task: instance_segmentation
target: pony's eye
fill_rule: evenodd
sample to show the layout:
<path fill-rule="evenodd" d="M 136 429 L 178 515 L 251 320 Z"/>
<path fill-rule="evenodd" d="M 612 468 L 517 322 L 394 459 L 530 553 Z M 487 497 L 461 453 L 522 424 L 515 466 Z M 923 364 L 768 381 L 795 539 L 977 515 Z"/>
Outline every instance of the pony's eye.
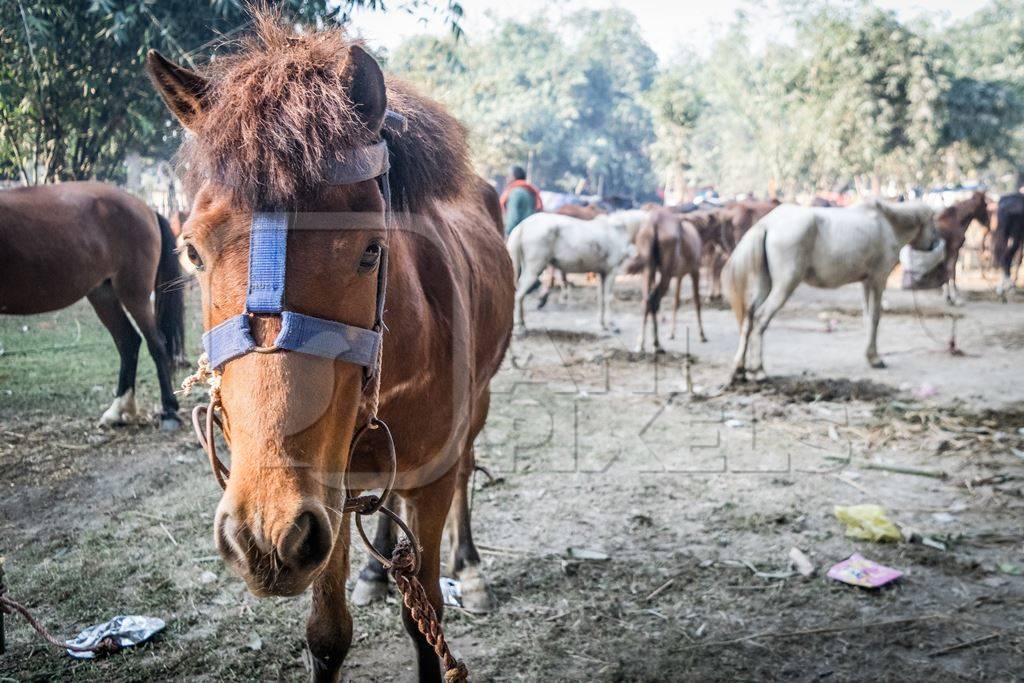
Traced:
<path fill-rule="evenodd" d="M 360 259 L 359 268 L 359 272 L 363 273 L 368 272 L 377 267 L 381 258 L 382 248 L 379 243 L 373 242 L 365 249 Z"/>
<path fill-rule="evenodd" d="M 204 264 L 198 252 L 191 243 L 186 243 L 185 247 L 187 256 L 189 260 L 197 270 L 203 270 Z"/>

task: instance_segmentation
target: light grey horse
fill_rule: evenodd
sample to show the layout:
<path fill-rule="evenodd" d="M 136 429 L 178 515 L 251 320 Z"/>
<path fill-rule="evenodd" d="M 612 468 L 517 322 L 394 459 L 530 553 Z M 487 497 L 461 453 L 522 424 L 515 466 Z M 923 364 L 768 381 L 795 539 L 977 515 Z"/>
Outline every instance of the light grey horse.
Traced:
<path fill-rule="evenodd" d="M 723 279 L 741 330 L 731 382 L 742 381 L 748 372 L 756 378 L 763 377 L 763 335 L 774 315 L 781 309 L 798 285 L 804 282 L 817 287 L 834 288 L 860 280 L 864 288 L 864 314 L 867 331 L 867 359 L 872 368 L 886 367 L 877 351 L 877 331 L 881 310 L 881 298 L 887 279 L 897 262 L 900 249 L 908 243 L 918 249 L 928 249 L 937 238 L 933 210 L 921 203 L 899 203 L 874 199 L 850 208 L 814 208 L 783 204 L 759 221 L 739 242 L 723 272 Z M 752 278 L 757 282 L 752 304 L 748 304 L 748 281 Z M 749 346 L 753 365 L 746 367 Z"/>
<path fill-rule="evenodd" d="M 633 210 L 599 216 L 591 220 L 583 220 L 565 215 L 549 213 L 536 213 L 527 218 L 515 228 L 509 237 L 507 245 L 518 280 L 515 302 L 515 327 L 518 333 L 525 329 L 523 309 L 525 297 L 548 265 L 554 265 L 566 273 L 596 273 L 600 276 L 598 322 L 601 329 L 615 329 L 607 320 L 607 312 L 611 299 L 614 280 L 624 260 L 635 251 L 632 242 L 647 216 L 647 211 Z"/>

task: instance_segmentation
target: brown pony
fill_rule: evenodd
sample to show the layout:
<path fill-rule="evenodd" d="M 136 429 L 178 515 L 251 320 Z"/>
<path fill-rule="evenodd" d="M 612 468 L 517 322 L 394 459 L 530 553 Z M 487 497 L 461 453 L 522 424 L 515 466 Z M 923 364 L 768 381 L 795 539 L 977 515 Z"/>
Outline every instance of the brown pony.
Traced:
<path fill-rule="evenodd" d="M 705 253 L 705 258 L 710 258 L 712 277 L 710 298 L 715 301 L 722 297 L 721 276 L 726 260 L 745 233 L 758 221 L 781 204 L 778 200 L 762 201 L 744 200 L 732 203 L 721 209 L 714 211 L 719 227 L 716 234 L 710 239 L 714 249 L 706 247 L 706 252 L 711 251 L 715 252 L 709 257 Z"/>
<path fill-rule="evenodd" d="M 642 353 L 645 349 L 648 317 L 652 321 L 655 352 L 662 352 L 658 331 L 658 314 L 661 300 L 667 292 L 674 278 L 676 282 L 670 339 L 675 339 L 678 310 L 680 306 L 682 280 L 687 274 L 692 278 L 693 294 L 700 340 L 707 342 L 702 323 L 699 280 L 702 249 L 702 241 L 697 227 L 689 219 L 692 214 L 679 215 L 664 207 L 650 212 L 647 220 L 637 233 L 635 243 L 638 253 L 626 267 L 626 273 L 635 274 L 644 271 L 643 288 L 644 313 L 641 332 L 638 340 L 637 351 Z"/>
<path fill-rule="evenodd" d="M 0 313 L 21 315 L 43 313 L 64 308 L 86 297 L 113 338 L 121 360 L 116 397 L 99 421 L 104 425 L 124 424 L 136 419 L 135 384 L 139 350 L 143 337 L 156 366 L 162 402 L 161 428 L 170 429 L 180 426 L 177 401 L 173 392 L 171 362 L 184 348 L 184 298 L 178 281 L 181 276 L 169 223 L 138 199 L 112 186 L 91 182 L 72 182 L 55 185 L 0 190 Z M 149 299 L 155 290 L 155 305 Z"/>
<path fill-rule="evenodd" d="M 499 368 L 511 336 L 514 276 L 493 207 L 494 196 L 471 171 L 465 129 L 438 105 L 396 79 L 386 79 L 374 58 L 337 28 L 296 32 L 272 16 L 255 15 L 256 34 L 244 40 L 237 54 L 212 61 L 206 74 L 191 72 L 150 52 L 149 73 L 172 112 L 193 135 L 184 155 L 193 175 L 195 201 L 184 234 L 202 287 L 204 326 L 208 329 L 244 311 L 251 218 L 264 207 L 296 214 L 288 236 L 285 300 L 289 310 L 366 329 L 374 322 L 383 246 L 389 261 L 378 414 L 389 425 L 397 448 L 396 492 L 423 550 L 418 577 L 439 617 L 443 609 L 439 582 L 441 538 L 454 495 L 465 497 L 465 473 L 472 470 L 474 440 L 487 418 L 490 380 Z M 358 477 L 357 490 L 383 486 L 389 471 L 385 438 L 370 436 L 351 449 L 352 435 L 373 413 L 374 393 L 364 391 L 364 370 L 357 365 L 289 352 L 249 353 L 224 365 L 219 390 L 224 432 L 231 451 L 231 472 L 215 518 L 215 541 L 222 556 L 256 595 L 296 595 L 313 586 L 312 607 L 306 635 L 315 680 L 336 680 L 353 637 L 346 597 L 350 536 L 343 481 Z M 329 171 L 355 149 L 386 140 L 392 168 L 384 186 L 373 180 L 333 185 Z M 440 680 L 439 659 L 403 605 L 403 621 L 416 646 L 421 680 Z M 255 344 L 271 344 L 281 327 L 280 317 L 251 317 Z M 407 126 L 383 125 L 389 108 L 404 116 Z M 388 188 L 395 214 L 389 224 L 383 188 Z M 452 545 L 461 549 L 472 541 L 459 535 Z M 456 527 L 468 534 L 468 517 Z"/>
<path fill-rule="evenodd" d="M 946 208 L 936 218 L 936 227 L 945 242 L 945 256 L 944 265 L 945 281 L 943 285 L 947 302 L 955 305 L 959 300 L 959 291 L 956 284 L 956 267 L 960 252 L 964 243 L 967 230 L 971 223 L 976 220 L 987 230 L 990 226 L 990 214 L 985 192 L 976 190 L 971 197 Z"/>

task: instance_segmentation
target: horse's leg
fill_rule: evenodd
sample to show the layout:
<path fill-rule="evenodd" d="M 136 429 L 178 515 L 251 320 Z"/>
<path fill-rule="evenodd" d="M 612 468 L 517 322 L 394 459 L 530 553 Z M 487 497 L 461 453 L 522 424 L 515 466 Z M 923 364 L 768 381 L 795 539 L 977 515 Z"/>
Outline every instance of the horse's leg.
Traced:
<path fill-rule="evenodd" d="M 877 349 L 877 333 L 881 310 L 881 300 L 885 285 L 885 279 L 879 277 L 880 281 L 869 279 L 864 281 L 864 313 L 868 344 L 866 352 L 867 361 L 871 367 L 879 369 L 887 367 L 878 354 Z"/>
<path fill-rule="evenodd" d="M 480 569 L 480 556 L 472 538 L 471 513 L 469 502 L 471 478 L 475 468 L 475 453 L 470 442 L 461 461 L 454 491 L 452 505 L 448 518 L 449 539 L 451 551 L 451 563 L 450 570 L 453 577 L 459 580 L 463 608 L 471 612 L 480 614 L 491 612 L 495 607 L 485 578 Z"/>
<path fill-rule="evenodd" d="M 607 277 L 605 273 L 600 273 L 600 278 L 598 292 L 598 318 L 599 328 L 603 330 L 607 329 L 606 320 L 606 290 L 605 286 Z"/>
<path fill-rule="evenodd" d="M 612 300 L 615 277 L 615 271 L 611 270 L 609 273 L 599 273 L 599 296 L 600 304 L 599 321 L 602 329 L 617 333 L 618 329 L 614 323 L 610 322 L 611 313 L 610 309 Z"/>
<path fill-rule="evenodd" d="M 651 287 L 651 282 L 650 278 L 645 270 L 641 285 L 642 285 L 642 294 L 643 312 L 641 330 L 638 336 L 636 351 L 638 353 L 644 353 L 646 344 L 647 324 L 649 313 L 649 298 Z"/>
<path fill-rule="evenodd" d="M 543 271 L 543 266 L 539 271 L 535 266 L 530 268 L 530 264 L 523 264 L 523 265 L 515 295 L 515 301 L 514 322 L 515 326 L 519 332 L 525 331 L 524 312 L 524 299 L 540 276 Z"/>
<path fill-rule="evenodd" d="M 120 368 L 117 388 L 114 401 L 100 418 L 100 424 L 107 426 L 126 423 L 135 420 L 137 411 L 134 393 L 136 380 L 137 365 L 141 338 L 132 325 L 116 296 L 110 282 L 106 281 L 88 294 L 87 298 L 102 322 L 113 338 L 120 357 Z"/>
<path fill-rule="evenodd" d="M 709 299 L 713 301 L 718 301 L 722 299 L 721 274 L 727 259 L 725 253 L 716 248 L 713 254 L 712 265 L 712 285 Z"/>
<path fill-rule="evenodd" d="M 416 535 L 421 548 L 421 564 L 417 576 L 439 621 L 442 619 L 444 606 L 440 586 L 440 545 L 455 486 L 458 465 L 440 479 L 428 486 L 402 493 L 408 504 L 410 526 Z M 419 630 L 416 622 L 403 601 L 402 610 L 403 622 L 415 645 L 418 659 L 419 681 L 440 681 L 442 677 L 439 657 Z"/>
<path fill-rule="evenodd" d="M 354 605 L 361 607 L 386 597 L 388 590 L 388 574 L 384 567 L 376 558 L 371 556 L 361 570 L 352 592 L 351 600 Z M 396 544 L 396 526 L 384 515 L 379 514 L 373 543 L 374 547 L 385 557 L 390 557 Z M 385 505 L 392 507 L 393 497 L 389 497 Z"/>
<path fill-rule="evenodd" d="M 671 277 L 669 273 L 665 272 L 661 272 L 659 276 L 659 280 L 649 296 L 649 301 L 648 306 L 651 318 L 654 350 L 656 354 L 665 352 L 660 343 L 658 323 L 658 317 L 661 301 L 671 285 Z"/>
<path fill-rule="evenodd" d="M 799 284 L 800 279 L 794 276 L 783 273 L 779 280 L 773 279 L 772 288 L 761 306 L 757 309 L 752 322 L 752 340 L 754 347 L 753 361 L 754 365 L 747 369 L 758 379 L 765 379 L 764 362 L 764 334 L 772 319 L 783 306 Z"/>
<path fill-rule="evenodd" d="M 702 322 L 702 316 L 700 292 L 700 271 L 699 265 L 691 271 L 691 275 L 693 288 L 693 296 L 698 326 L 699 336 L 702 343 L 707 341 Z M 677 308 L 678 306 L 678 288 L 677 290 Z"/>
<path fill-rule="evenodd" d="M 311 612 L 307 624 L 307 651 L 312 678 L 315 683 L 341 681 L 340 670 L 352 642 L 352 620 L 346 601 L 346 579 L 348 575 L 349 515 L 345 514 L 341 524 L 341 535 L 335 544 L 332 554 L 325 569 L 315 580 L 312 586 Z"/>
<path fill-rule="evenodd" d="M 181 422 L 177 415 L 179 405 L 172 384 L 172 362 L 163 337 L 156 323 L 154 309 L 149 297 L 148 286 L 144 293 L 130 293 L 126 296 L 120 296 L 129 314 L 134 320 L 146 342 L 148 350 L 156 366 L 162 402 L 161 429 L 173 429 L 179 427 Z M 115 292 L 117 287 L 115 282 Z"/>
<path fill-rule="evenodd" d="M 676 336 L 678 311 L 680 307 L 681 297 L 681 290 L 683 277 L 681 276 L 675 279 L 674 301 L 669 339 L 674 340 Z"/>

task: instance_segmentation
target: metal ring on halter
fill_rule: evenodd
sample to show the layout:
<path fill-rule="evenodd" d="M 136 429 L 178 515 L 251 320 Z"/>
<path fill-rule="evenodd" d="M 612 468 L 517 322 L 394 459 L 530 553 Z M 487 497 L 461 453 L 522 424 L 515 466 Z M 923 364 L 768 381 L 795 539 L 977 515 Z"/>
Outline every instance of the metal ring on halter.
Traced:
<path fill-rule="evenodd" d="M 351 458 L 363 436 L 370 431 L 381 431 L 386 439 L 388 451 L 389 478 L 380 495 L 373 505 L 357 512 L 357 516 L 362 515 L 371 515 L 383 509 L 384 505 L 392 491 L 397 477 L 397 459 L 395 446 L 392 435 L 386 423 L 374 416 L 367 421 L 354 436 L 350 445 L 350 463 L 345 473 L 344 487 L 346 492 L 346 497 L 350 499 L 354 498 L 348 485 L 348 479 L 351 469 Z"/>
<path fill-rule="evenodd" d="M 230 474 L 229 468 L 221 462 L 217 455 L 213 427 L 216 426 L 223 429 L 220 418 L 216 414 L 212 404 L 199 404 L 192 410 L 192 419 L 193 427 L 201 446 L 208 456 L 210 464 L 218 483 L 222 489 L 226 489 L 226 484 Z M 199 414 L 205 411 L 205 415 L 202 419 Z"/>
<path fill-rule="evenodd" d="M 378 510 L 396 524 L 408 539 L 413 552 L 415 561 L 414 574 L 418 573 L 421 565 L 421 558 L 418 540 L 414 534 L 401 517 L 386 506 L 380 505 Z M 386 557 L 376 549 L 363 528 L 360 515 L 356 514 L 354 518 L 357 530 L 366 549 L 385 569 L 389 569 L 393 566 L 391 558 Z"/>

